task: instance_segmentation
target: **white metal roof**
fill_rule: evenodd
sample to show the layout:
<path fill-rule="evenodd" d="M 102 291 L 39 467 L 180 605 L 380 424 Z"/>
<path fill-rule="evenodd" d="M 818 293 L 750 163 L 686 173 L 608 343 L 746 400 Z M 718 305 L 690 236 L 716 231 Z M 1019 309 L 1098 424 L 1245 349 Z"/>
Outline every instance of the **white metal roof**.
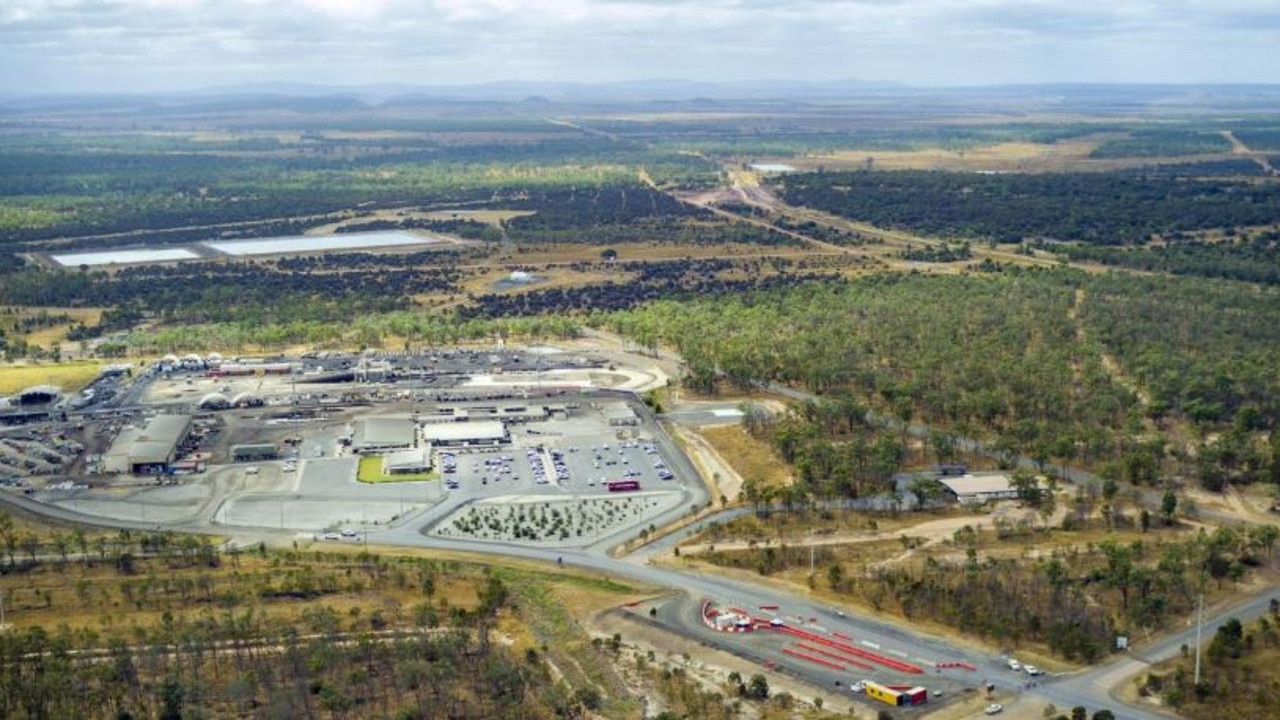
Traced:
<path fill-rule="evenodd" d="M 946 477 L 938 478 L 940 482 L 958 496 L 989 495 L 995 495 L 1015 492 L 1009 477 L 1002 474 L 993 474 L 973 475 L 968 474 L 958 477 Z"/>
<path fill-rule="evenodd" d="M 504 424 L 499 421 L 476 421 L 472 422 L 457 422 L 432 424 L 424 426 L 422 432 L 425 439 L 432 442 L 440 442 L 476 440 L 499 440 L 505 438 L 507 434 Z"/>

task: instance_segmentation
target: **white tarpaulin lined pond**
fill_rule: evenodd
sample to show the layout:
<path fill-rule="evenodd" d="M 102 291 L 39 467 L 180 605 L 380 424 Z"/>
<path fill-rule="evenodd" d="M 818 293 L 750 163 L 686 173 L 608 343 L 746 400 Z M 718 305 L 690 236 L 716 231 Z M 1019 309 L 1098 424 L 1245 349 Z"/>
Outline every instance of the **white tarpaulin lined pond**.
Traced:
<path fill-rule="evenodd" d="M 61 267 L 95 266 L 156 263 L 190 260 L 226 255 L 235 257 L 333 251 L 339 252 L 378 248 L 436 244 L 442 241 L 437 237 L 396 230 L 309 236 L 283 236 L 252 239 L 202 242 L 182 247 L 167 246 L 151 248 L 135 248 L 49 255 Z"/>
<path fill-rule="evenodd" d="M 52 259 L 63 267 L 94 266 L 117 264 L 152 263 L 194 259 L 200 257 L 195 253 L 185 248 L 158 248 L 154 249 L 137 249 L 50 255 Z"/>
<path fill-rule="evenodd" d="M 295 236 L 227 241 L 205 242 L 204 246 L 228 255 L 237 256 L 285 254 L 304 252 L 335 251 L 438 243 L 439 239 L 403 231 L 379 231 L 316 236 Z"/>

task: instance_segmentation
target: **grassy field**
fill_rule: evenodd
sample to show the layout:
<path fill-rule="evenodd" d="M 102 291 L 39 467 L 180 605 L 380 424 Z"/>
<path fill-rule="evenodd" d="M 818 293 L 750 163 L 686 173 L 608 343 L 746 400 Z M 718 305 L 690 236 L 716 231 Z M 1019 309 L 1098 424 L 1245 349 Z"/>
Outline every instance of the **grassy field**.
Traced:
<path fill-rule="evenodd" d="M 3 322 L 7 327 L 12 320 L 13 328 L 5 327 L 6 332 L 11 330 L 15 336 L 20 337 L 31 345 L 46 348 L 51 348 L 65 340 L 68 332 L 76 323 L 91 326 L 99 324 L 103 312 L 102 308 L 28 307 L 8 307 L 1 309 L 5 317 Z M 25 322 L 34 322 L 32 325 L 19 326 Z"/>
<path fill-rule="evenodd" d="M 382 457 L 375 455 L 363 456 L 360 459 L 357 478 L 359 482 L 374 484 L 432 480 L 438 480 L 440 476 L 438 472 L 396 474 L 392 475 L 386 475 L 382 473 Z"/>
<path fill-rule="evenodd" d="M 703 428 L 700 433 L 743 479 L 757 479 L 766 486 L 782 486 L 789 485 L 791 481 L 790 469 L 770 446 L 752 437 L 738 424 Z"/>
<path fill-rule="evenodd" d="M 0 366 L 0 396 L 14 394 L 36 385 L 50 384 L 60 387 L 64 393 L 74 393 L 85 387 L 99 374 L 102 364 L 95 361 L 33 365 L 8 365 Z"/>
<path fill-rule="evenodd" d="M 1098 158 L 1089 156 L 1100 145 L 1118 136 L 1100 134 L 1067 139 L 1052 143 L 1007 142 L 959 150 L 936 148 L 916 150 L 844 150 L 782 160 L 803 169 L 865 167 L 870 157 L 872 168 L 886 170 L 922 170 L 1046 172 L 1110 171 L 1163 162 L 1186 162 L 1202 159 L 1221 159 L 1230 157 L 1230 152 L 1212 153 L 1191 156 Z"/>

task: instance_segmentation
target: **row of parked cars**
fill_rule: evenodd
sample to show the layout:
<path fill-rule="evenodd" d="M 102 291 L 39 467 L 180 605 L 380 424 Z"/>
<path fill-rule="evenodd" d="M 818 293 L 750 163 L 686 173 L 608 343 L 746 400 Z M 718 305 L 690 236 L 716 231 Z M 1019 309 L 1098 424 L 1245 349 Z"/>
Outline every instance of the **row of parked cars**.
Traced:
<path fill-rule="evenodd" d="M 451 452 L 442 452 L 440 456 L 441 467 L 444 475 L 444 483 L 446 487 L 451 490 L 456 490 L 461 486 L 456 476 L 457 468 L 457 458 L 455 454 Z"/>

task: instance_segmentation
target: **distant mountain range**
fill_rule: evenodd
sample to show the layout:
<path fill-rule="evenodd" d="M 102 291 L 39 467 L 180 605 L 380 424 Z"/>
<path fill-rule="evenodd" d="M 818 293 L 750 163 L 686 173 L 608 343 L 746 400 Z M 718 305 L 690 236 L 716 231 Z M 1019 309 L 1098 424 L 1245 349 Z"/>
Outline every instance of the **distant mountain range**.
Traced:
<path fill-rule="evenodd" d="M 215 87 L 168 93 L 80 95 L 0 95 L 0 114 L 38 110 L 64 111 L 85 108 L 123 112 L 152 110 L 194 112 L 238 112 L 258 110 L 286 110 L 298 112 L 334 112 L 453 103 L 537 104 L 603 104 L 668 103 L 684 107 L 715 107 L 722 103 L 811 102 L 893 98 L 949 104 L 987 101 L 1045 108 L 1082 104 L 1098 108 L 1163 107 L 1171 108 L 1217 106 L 1221 109 L 1274 109 L 1280 106 L 1280 85 L 1122 85 L 1096 84 L 1020 85 L 937 88 L 852 79 L 823 81 L 767 80 L 721 82 L 658 79 L 599 83 L 508 81 L 455 86 L 433 85 L 381 84 L 346 86 L 274 82 Z"/>

